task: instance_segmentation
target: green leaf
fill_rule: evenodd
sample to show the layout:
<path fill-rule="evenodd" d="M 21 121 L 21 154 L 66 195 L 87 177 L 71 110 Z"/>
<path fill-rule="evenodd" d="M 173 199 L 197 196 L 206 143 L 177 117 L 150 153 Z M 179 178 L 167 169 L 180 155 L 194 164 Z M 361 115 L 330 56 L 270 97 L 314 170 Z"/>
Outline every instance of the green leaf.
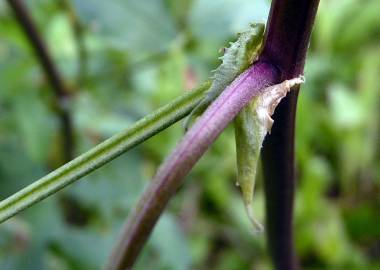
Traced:
<path fill-rule="evenodd" d="M 176 36 L 176 30 L 173 22 L 162 0 L 118 0 L 110 1 L 94 0 L 90 1 L 78 0 L 73 0 L 81 19 L 85 22 L 111 45 L 121 49 L 128 49 L 132 54 L 137 53 L 155 53 L 165 51 Z"/>
<path fill-rule="evenodd" d="M 22 95 L 18 95 L 15 99 L 14 107 L 15 122 L 17 126 L 22 142 L 31 158 L 40 162 L 44 160 L 49 153 L 54 141 L 55 132 L 57 128 L 57 124 L 54 118 L 46 107 L 47 106 L 40 101 L 42 101 L 40 97 L 35 95 L 34 89 L 27 89 Z"/>
<path fill-rule="evenodd" d="M 180 229 L 178 224 L 172 216 L 168 215 L 163 215 L 159 221 L 152 235 L 152 243 L 160 255 L 161 264 L 165 266 L 166 269 L 172 269 L 181 270 L 190 269 L 191 263 L 191 259 L 189 255 L 190 254 L 188 244 L 185 238 L 183 233 Z"/>
<path fill-rule="evenodd" d="M 247 25 L 252 22 L 264 22 L 269 12 L 269 2 L 262 0 L 253 1 L 251 0 L 217 0 L 213 1 L 205 0 L 196 0 L 193 5 L 189 18 L 190 29 L 196 37 L 202 40 L 212 40 L 223 41 L 232 35 L 246 28 Z"/>
<path fill-rule="evenodd" d="M 346 129 L 350 129 L 359 127 L 365 118 L 365 113 L 362 108 L 358 102 L 358 97 L 357 93 L 347 88 L 343 85 L 333 85 L 328 93 L 331 109 L 331 119 L 335 125 L 336 128 Z"/>

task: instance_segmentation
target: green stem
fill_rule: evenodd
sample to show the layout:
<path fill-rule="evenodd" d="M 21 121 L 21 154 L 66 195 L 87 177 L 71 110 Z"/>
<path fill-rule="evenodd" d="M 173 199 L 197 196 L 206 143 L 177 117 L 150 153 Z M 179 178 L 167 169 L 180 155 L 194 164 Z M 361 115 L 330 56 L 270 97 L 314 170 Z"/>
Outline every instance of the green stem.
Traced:
<path fill-rule="evenodd" d="M 108 139 L 85 153 L 28 186 L 11 196 L 0 202 L 0 223 L 4 221 L 61 189 L 93 171 L 156 134 L 170 126 L 184 117 L 194 108 L 203 97 L 204 92 L 208 89 L 210 84 L 207 82 L 198 88 L 183 95 L 161 108 L 143 118 L 130 127 Z"/>

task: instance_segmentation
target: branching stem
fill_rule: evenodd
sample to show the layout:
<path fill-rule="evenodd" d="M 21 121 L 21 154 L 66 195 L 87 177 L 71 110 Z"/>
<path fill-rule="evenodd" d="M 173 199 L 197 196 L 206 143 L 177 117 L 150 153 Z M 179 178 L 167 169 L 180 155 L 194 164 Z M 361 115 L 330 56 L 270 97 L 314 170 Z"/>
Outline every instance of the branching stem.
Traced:
<path fill-rule="evenodd" d="M 214 141 L 245 105 L 255 96 L 259 94 L 266 87 L 278 81 L 278 72 L 276 68 L 266 62 L 262 62 L 256 64 L 236 78 L 234 82 L 228 87 L 222 93 L 208 108 L 204 113 L 185 135 L 181 141 L 159 169 L 156 175 L 142 196 L 137 206 L 129 217 L 120 237 L 119 242 L 114 249 L 106 269 L 113 270 L 131 269 L 135 262 L 137 257 L 168 202 L 183 182 L 184 178 L 199 159 L 206 151 Z"/>

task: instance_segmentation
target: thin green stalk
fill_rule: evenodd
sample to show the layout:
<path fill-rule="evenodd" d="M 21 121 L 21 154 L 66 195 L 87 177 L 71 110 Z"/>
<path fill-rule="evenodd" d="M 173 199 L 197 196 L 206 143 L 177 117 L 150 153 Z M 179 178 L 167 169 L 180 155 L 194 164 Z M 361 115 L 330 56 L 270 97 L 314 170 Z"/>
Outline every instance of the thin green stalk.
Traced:
<path fill-rule="evenodd" d="M 156 134 L 170 126 L 184 117 L 194 108 L 203 97 L 204 92 L 208 89 L 210 84 L 207 82 L 198 88 L 183 95 L 161 108 L 143 118 L 130 127 L 108 139 L 85 153 L 28 186 L 11 196 L 0 202 L 0 223 L 4 221 L 61 189 L 93 171 Z"/>

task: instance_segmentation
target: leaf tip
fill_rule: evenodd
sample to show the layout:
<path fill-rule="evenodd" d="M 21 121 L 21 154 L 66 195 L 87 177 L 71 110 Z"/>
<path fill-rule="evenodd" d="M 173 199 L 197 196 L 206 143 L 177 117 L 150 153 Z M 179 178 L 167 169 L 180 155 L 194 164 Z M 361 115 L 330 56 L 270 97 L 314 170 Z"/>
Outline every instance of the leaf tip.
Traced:
<path fill-rule="evenodd" d="M 244 205 L 245 205 L 246 212 L 250 221 L 253 226 L 253 232 L 256 234 L 262 234 L 264 231 L 264 227 L 254 216 L 252 208 L 250 204 L 245 203 Z"/>

